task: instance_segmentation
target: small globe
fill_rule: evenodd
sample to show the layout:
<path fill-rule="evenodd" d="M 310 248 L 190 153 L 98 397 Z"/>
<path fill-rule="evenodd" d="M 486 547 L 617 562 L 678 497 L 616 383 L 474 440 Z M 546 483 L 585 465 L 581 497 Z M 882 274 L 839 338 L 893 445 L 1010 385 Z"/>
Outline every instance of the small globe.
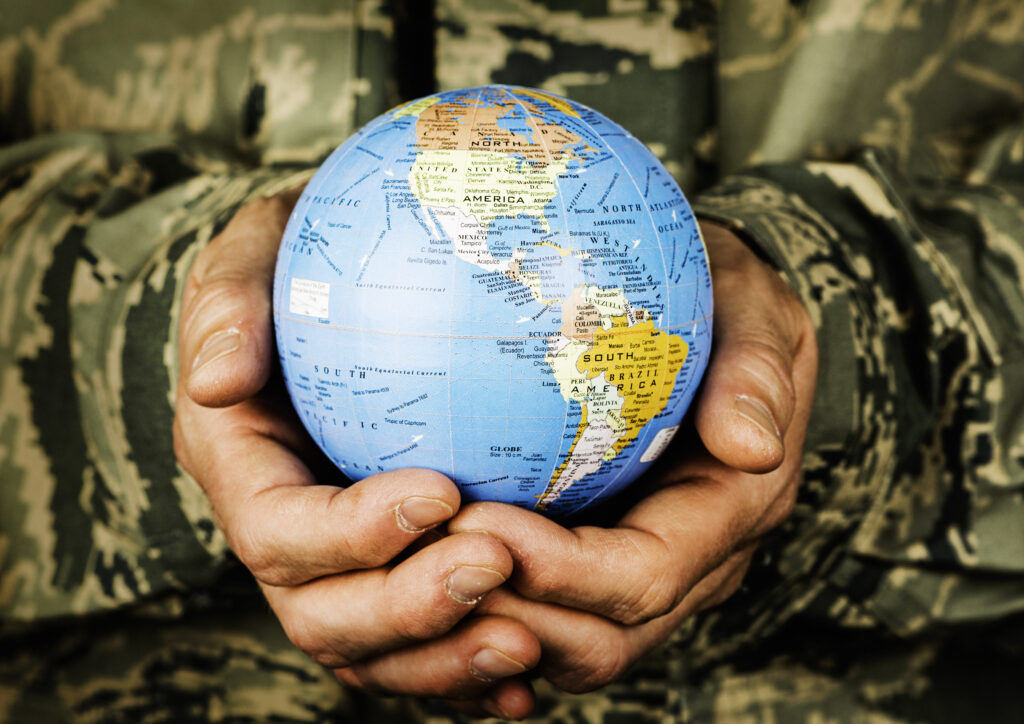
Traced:
<path fill-rule="evenodd" d="M 291 398 L 310 435 L 351 480 L 402 467 L 426 467 L 445 473 L 459 485 L 464 500 L 497 500 L 563 518 L 612 495 L 641 475 L 667 446 L 692 399 L 708 359 L 712 322 L 711 282 L 702 238 L 687 200 L 665 168 L 643 144 L 598 112 L 551 93 L 522 87 L 488 86 L 440 93 L 403 105 L 375 119 L 333 152 L 308 184 L 289 221 L 280 249 L 274 283 L 274 316 L 281 366 Z"/>

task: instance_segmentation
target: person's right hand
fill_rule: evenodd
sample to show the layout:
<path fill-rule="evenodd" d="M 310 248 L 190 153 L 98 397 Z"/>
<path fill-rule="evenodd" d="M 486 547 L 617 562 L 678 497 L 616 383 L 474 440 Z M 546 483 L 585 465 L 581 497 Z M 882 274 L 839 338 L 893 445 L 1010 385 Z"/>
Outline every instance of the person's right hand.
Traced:
<path fill-rule="evenodd" d="M 319 456 L 284 396 L 266 389 L 271 374 L 273 349 L 270 296 L 277 247 L 298 193 L 259 200 L 242 208 L 227 227 L 199 254 L 189 276 L 182 303 L 179 333 L 179 375 L 174 432 L 175 451 L 183 467 L 201 484 L 232 550 L 255 576 L 290 640 L 308 655 L 349 683 L 359 684 L 360 666 L 372 668 L 373 688 L 391 693 L 474 699 L 486 711 L 513 717 L 526 715 L 533 704 L 527 684 L 511 677 L 533 667 L 541 656 L 538 640 L 521 623 L 498 616 L 479 616 L 455 626 L 485 594 L 503 583 L 512 572 L 512 556 L 494 537 L 473 531 L 439 538 L 424 546 L 423 533 L 453 517 L 461 504 L 457 488 L 448 478 L 428 470 L 405 470 L 375 475 L 347 488 L 319 484 L 309 464 Z"/>

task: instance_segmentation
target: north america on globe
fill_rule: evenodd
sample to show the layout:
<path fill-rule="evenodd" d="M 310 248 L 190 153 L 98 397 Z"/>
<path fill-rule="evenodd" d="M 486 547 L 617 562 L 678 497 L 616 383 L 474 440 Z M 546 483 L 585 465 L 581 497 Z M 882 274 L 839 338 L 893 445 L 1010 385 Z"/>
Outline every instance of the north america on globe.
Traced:
<path fill-rule="evenodd" d="M 274 319 L 282 371 L 295 408 L 313 439 L 351 480 L 402 467 L 429 467 L 453 478 L 466 500 L 498 500 L 562 518 L 615 494 L 645 471 L 668 445 L 696 391 L 710 352 L 712 317 L 711 279 L 700 231 L 683 193 L 658 159 L 638 140 L 595 110 L 547 92 L 522 87 L 486 86 L 440 93 L 401 106 L 375 119 L 338 148 L 317 171 L 297 203 L 281 243 L 274 285 Z"/>

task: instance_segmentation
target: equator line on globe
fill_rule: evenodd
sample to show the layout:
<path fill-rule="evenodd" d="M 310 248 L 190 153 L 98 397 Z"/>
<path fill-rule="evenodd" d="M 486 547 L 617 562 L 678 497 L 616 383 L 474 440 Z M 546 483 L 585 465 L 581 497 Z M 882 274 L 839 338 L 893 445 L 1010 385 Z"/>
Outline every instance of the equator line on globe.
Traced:
<path fill-rule="evenodd" d="M 295 208 L 281 243 L 274 283 L 274 316 L 281 366 L 294 406 L 313 439 L 352 480 L 400 467 L 427 467 L 452 477 L 466 500 L 499 500 L 562 517 L 612 495 L 640 475 L 666 447 L 694 395 L 709 356 L 712 320 L 711 283 L 703 241 L 688 203 L 670 174 L 643 144 L 598 112 L 551 93 L 522 87 L 486 86 L 440 93 L 401 106 L 375 119 L 333 152 L 310 181 Z"/>

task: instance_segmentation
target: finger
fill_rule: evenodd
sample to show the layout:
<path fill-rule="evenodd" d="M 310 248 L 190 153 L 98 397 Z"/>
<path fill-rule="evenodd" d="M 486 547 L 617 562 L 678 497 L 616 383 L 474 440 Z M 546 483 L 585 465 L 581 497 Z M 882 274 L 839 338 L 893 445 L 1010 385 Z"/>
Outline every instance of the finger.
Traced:
<path fill-rule="evenodd" d="M 703 225 L 702 229 L 708 246 L 714 284 L 715 309 L 713 354 L 704 379 L 696 411 L 696 424 L 700 437 L 711 454 L 728 465 L 752 472 L 764 472 L 774 469 L 782 462 L 785 452 L 784 438 L 792 420 L 798 395 L 798 378 L 812 373 L 804 359 L 797 369 L 798 353 L 807 356 L 807 338 L 813 339 L 813 328 L 803 306 L 774 270 L 760 260 L 731 231 L 712 225 Z"/>
<path fill-rule="evenodd" d="M 378 694 L 399 694 L 463 699 L 484 697 L 497 681 L 520 675 L 536 666 L 541 654 L 540 643 L 520 622 L 492 615 L 467 620 L 444 637 L 400 649 L 338 671 L 335 675 L 344 683 L 361 687 Z"/>
<path fill-rule="evenodd" d="M 678 603 L 688 590 L 728 554 L 732 541 L 722 534 L 736 529 L 735 510 L 715 480 L 706 480 L 661 490 L 639 505 L 662 507 L 653 525 L 662 525 L 661 514 L 672 510 L 671 538 L 667 540 L 658 535 L 628 527 L 604 528 L 585 526 L 569 529 L 530 511 L 494 503 L 478 503 L 468 507 L 448 525 L 451 531 L 483 530 L 501 540 L 513 554 L 517 566 L 511 582 L 516 590 L 532 600 L 552 602 L 596 613 L 630 625 L 664 614 Z M 687 554 L 676 555 L 680 546 Z"/>
<path fill-rule="evenodd" d="M 524 624 L 540 641 L 543 654 L 536 671 L 558 688 L 571 693 L 583 693 L 600 688 L 616 680 L 639 658 L 665 640 L 683 621 L 697 612 L 722 602 L 738 588 L 755 548 L 750 546 L 730 557 L 705 577 L 674 609 L 663 616 L 637 626 L 626 626 L 577 609 L 529 600 L 503 588 L 488 595 L 477 609 L 477 613 L 512 618 Z"/>
<path fill-rule="evenodd" d="M 175 444 L 185 468 L 196 476 L 210 500 L 218 524 L 234 552 L 259 581 L 273 585 L 294 585 L 329 574 L 383 565 L 399 554 L 424 532 L 451 518 L 461 504 L 458 489 L 447 477 L 429 470 L 407 469 L 378 474 L 346 488 L 318 484 L 311 471 L 294 453 L 300 433 L 294 426 L 280 425 L 280 418 L 266 415 L 251 401 L 225 409 L 205 409 L 180 400 Z"/>
<path fill-rule="evenodd" d="M 293 643 L 320 664 L 332 668 L 342 668 L 389 651 L 438 637 L 448 632 L 488 592 L 501 585 L 512 571 L 512 558 L 497 540 L 483 533 L 448 536 L 422 550 L 390 569 L 378 568 L 322 578 L 299 587 L 263 586 L 264 593 Z"/>
<path fill-rule="evenodd" d="M 688 465 L 689 474 L 706 473 L 659 489 L 632 508 L 615 528 L 584 526 L 569 529 L 532 512 L 496 503 L 478 503 L 468 506 L 448 524 L 449 531 L 483 530 L 501 540 L 517 561 L 512 583 L 516 590 L 532 600 L 553 602 L 595 613 L 632 626 L 662 615 L 675 608 L 695 585 L 733 553 L 759 535 L 778 496 L 789 502 L 795 493 L 793 486 L 769 478 L 777 476 L 784 481 L 791 473 L 791 461 L 770 476 L 758 476 L 730 470 L 710 458 L 703 468 L 694 462 Z"/>
<path fill-rule="evenodd" d="M 496 683 L 482 697 L 466 700 L 449 700 L 445 702 L 453 709 L 473 717 L 497 717 L 508 720 L 520 720 L 531 714 L 536 704 L 536 697 L 529 681 L 514 678 L 502 680 Z"/>
<path fill-rule="evenodd" d="M 201 252 L 191 270 L 183 299 L 179 338 L 180 365 L 187 394 L 198 403 L 210 406 L 230 405 L 253 395 L 265 385 L 270 373 L 274 350 L 270 306 L 274 267 L 282 233 L 299 191 L 261 199 L 242 207 L 223 231 Z"/>

